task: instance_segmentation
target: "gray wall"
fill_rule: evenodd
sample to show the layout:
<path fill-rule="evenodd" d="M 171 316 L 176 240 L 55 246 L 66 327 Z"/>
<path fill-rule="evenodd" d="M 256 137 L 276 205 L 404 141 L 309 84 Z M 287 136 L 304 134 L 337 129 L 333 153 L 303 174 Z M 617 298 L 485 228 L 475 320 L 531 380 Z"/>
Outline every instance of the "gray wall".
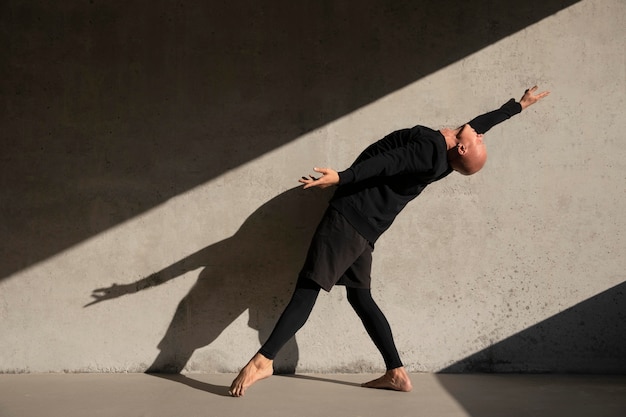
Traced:
<path fill-rule="evenodd" d="M 235 371 L 259 348 L 289 297 L 309 239 L 330 194 L 296 188 L 298 178 L 316 166 L 347 167 L 362 148 L 395 129 L 423 123 L 434 128 L 456 126 L 515 97 L 534 84 L 552 92 L 547 99 L 488 133 L 489 161 L 483 171 L 472 177 L 453 175 L 430 187 L 401 214 L 374 251 L 373 292 L 391 322 L 401 355 L 410 371 L 626 372 L 624 273 L 625 192 L 624 101 L 626 94 L 626 3 L 622 0 L 531 0 L 519 3 L 488 1 L 384 1 L 267 3 L 243 0 L 214 5 L 204 2 L 119 2 L 4 2 L 0 7 L 0 31 L 7 47 L 0 49 L 2 66 L 0 252 L 0 372 Z M 276 366 L 284 371 L 367 371 L 383 369 L 382 360 L 346 301 L 343 287 L 321 296 L 309 322 L 285 348 Z"/>

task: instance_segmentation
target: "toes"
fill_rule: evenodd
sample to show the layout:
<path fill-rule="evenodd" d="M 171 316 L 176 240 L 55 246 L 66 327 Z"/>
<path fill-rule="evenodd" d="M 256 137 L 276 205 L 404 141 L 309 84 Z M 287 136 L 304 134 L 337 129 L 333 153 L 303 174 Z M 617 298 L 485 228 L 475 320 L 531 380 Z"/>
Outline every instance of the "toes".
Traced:
<path fill-rule="evenodd" d="M 230 395 L 234 397 L 239 397 L 242 395 L 241 388 L 238 384 L 233 383 L 230 388 L 228 392 L 229 394 Z"/>

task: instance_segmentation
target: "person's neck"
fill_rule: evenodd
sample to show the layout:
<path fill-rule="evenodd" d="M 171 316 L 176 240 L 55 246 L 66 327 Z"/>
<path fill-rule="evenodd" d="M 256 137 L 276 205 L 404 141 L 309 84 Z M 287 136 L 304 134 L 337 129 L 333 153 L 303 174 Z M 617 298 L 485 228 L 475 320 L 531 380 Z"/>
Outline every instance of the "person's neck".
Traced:
<path fill-rule="evenodd" d="M 459 129 L 444 128 L 439 130 L 440 132 L 443 136 L 445 140 L 447 148 L 447 150 L 449 150 L 457 146 L 458 143 L 457 136 L 459 132 Z"/>

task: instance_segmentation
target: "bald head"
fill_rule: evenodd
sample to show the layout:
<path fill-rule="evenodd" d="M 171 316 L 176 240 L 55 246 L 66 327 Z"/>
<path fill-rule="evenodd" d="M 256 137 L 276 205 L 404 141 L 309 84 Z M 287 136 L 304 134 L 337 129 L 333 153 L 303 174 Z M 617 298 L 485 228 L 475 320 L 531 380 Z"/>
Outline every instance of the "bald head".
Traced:
<path fill-rule="evenodd" d="M 457 149 L 456 156 L 450 160 L 450 164 L 454 170 L 464 175 L 471 175 L 479 171 L 486 164 L 487 157 L 486 146 L 480 147 L 473 147 L 463 154 L 458 153 L 458 147 Z"/>
<path fill-rule="evenodd" d="M 484 165 L 487 159 L 487 154 L 486 147 L 483 141 L 483 135 L 478 133 L 468 124 L 454 131 L 454 139 L 457 144 L 448 150 L 448 159 L 450 164 L 454 170 L 464 175 L 471 175 L 479 171 Z"/>

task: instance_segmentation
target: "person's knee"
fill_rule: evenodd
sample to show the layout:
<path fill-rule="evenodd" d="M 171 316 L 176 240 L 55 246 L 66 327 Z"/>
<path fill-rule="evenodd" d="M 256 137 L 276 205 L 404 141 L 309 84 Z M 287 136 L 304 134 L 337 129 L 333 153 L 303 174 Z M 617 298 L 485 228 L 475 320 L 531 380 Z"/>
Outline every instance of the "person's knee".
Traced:
<path fill-rule="evenodd" d="M 296 283 L 296 289 L 300 289 L 316 291 L 317 293 L 321 289 L 320 285 L 311 279 L 308 278 L 302 275 L 300 275 Z"/>
<path fill-rule="evenodd" d="M 371 296 L 371 292 L 369 289 L 353 288 L 347 287 L 347 298 L 352 307 L 356 309 L 360 309 L 364 308 L 373 301 Z"/>
<path fill-rule="evenodd" d="M 315 303 L 320 290 L 321 289 L 318 284 L 311 280 L 305 279 L 298 281 L 290 302 L 290 304 L 294 307 L 298 306 L 302 308 L 311 308 Z"/>

